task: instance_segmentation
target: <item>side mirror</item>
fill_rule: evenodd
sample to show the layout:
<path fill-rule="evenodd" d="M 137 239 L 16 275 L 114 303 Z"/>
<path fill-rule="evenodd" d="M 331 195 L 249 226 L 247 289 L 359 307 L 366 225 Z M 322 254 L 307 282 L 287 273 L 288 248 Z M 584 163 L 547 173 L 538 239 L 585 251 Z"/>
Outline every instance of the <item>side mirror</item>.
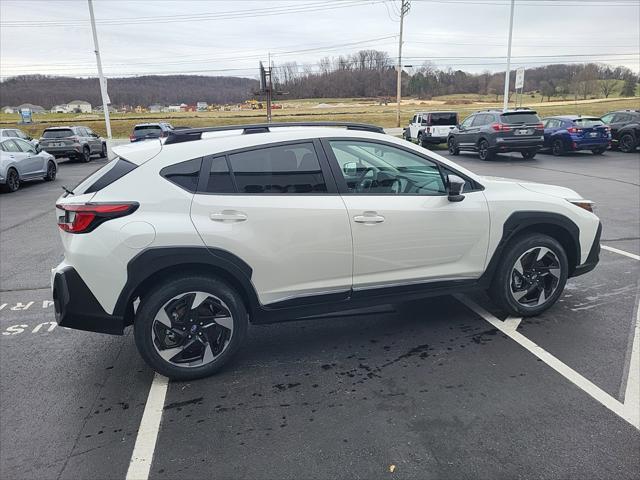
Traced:
<path fill-rule="evenodd" d="M 41 146 L 39 144 L 34 147 L 36 153 L 40 153 L 42 150 Z"/>
<path fill-rule="evenodd" d="M 343 171 L 346 176 L 353 177 L 357 176 L 357 163 L 355 162 L 350 162 L 343 165 Z"/>
<path fill-rule="evenodd" d="M 458 202 L 462 201 L 466 197 L 462 193 L 465 182 L 465 180 L 456 175 L 450 174 L 447 176 L 448 184 L 447 188 L 448 192 L 448 200 L 451 202 Z"/>

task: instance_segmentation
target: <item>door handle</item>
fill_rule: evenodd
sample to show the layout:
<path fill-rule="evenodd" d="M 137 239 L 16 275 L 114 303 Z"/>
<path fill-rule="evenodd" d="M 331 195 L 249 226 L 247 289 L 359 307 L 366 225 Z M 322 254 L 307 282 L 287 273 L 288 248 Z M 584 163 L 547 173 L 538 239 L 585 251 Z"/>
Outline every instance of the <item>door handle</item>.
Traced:
<path fill-rule="evenodd" d="M 371 225 L 384 222 L 385 217 L 377 214 L 377 212 L 371 211 L 367 211 L 360 215 L 354 216 L 354 221 L 358 223 L 368 224 Z"/>
<path fill-rule="evenodd" d="M 210 218 L 212 221 L 230 223 L 235 223 L 239 222 L 246 221 L 248 217 L 245 213 L 233 210 L 224 210 L 221 212 L 216 212 L 210 213 Z"/>

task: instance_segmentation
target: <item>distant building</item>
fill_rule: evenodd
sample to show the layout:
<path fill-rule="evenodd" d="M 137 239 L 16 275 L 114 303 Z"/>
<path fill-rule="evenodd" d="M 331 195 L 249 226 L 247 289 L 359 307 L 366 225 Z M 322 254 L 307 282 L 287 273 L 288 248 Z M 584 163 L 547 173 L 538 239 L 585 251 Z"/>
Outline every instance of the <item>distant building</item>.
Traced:
<path fill-rule="evenodd" d="M 68 113 L 68 108 L 67 104 L 61 104 L 59 105 L 55 105 L 50 109 L 51 113 Z"/>
<path fill-rule="evenodd" d="M 207 102 L 197 102 L 196 105 L 196 110 L 200 112 L 201 111 L 207 111 L 208 106 Z"/>
<path fill-rule="evenodd" d="M 92 113 L 92 107 L 90 103 L 85 101 L 79 100 L 73 100 L 67 104 L 68 110 L 69 112 Z"/>
<path fill-rule="evenodd" d="M 165 112 L 180 112 L 181 110 L 181 105 L 169 105 L 162 110 Z"/>
<path fill-rule="evenodd" d="M 32 113 L 39 113 L 37 114 L 45 113 L 45 109 L 42 106 L 26 103 L 18 106 L 16 111 L 18 112 L 23 109 L 30 109 Z"/>
<path fill-rule="evenodd" d="M 154 113 L 158 113 L 162 111 L 164 107 L 162 106 L 164 105 L 156 104 L 151 104 L 153 105 L 149 105 L 148 108 L 149 112 Z"/>
<path fill-rule="evenodd" d="M 7 106 L 1 108 L 2 113 L 9 114 L 18 113 L 18 111 L 17 107 Z"/>

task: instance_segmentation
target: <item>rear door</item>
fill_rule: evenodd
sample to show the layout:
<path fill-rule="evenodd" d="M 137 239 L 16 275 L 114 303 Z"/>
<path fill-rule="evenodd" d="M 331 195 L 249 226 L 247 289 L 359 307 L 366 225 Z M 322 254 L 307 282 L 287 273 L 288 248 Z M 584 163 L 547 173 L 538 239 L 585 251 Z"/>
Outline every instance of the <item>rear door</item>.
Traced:
<path fill-rule="evenodd" d="M 544 126 L 544 146 L 550 149 L 553 139 L 553 135 L 559 130 L 562 125 L 562 121 L 555 119 L 548 119 L 543 122 Z"/>
<path fill-rule="evenodd" d="M 450 202 L 447 197 L 443 173 L 437 163 L 411 150 L 381 141 L 342 138 L 322 140 L 334 166 L 334 173 L 348 211 L 352 229 L 354 251 L 353 292 L 372 288 L 397 286 L 448 280 L 462 280 L 480 277 L 484 268 L 488 244 L 489 216 L 487 203 L 482 191 L 464 191 L 465 199 L 460 202 Z"/>
<path fill-rule="evenodd" d="M 102 148 L 102 143 L 98 135 L 93 132 L 90 128 L 84 128 L 87 136 L 87 141 L 90 145 L 91 151 L 92 153 L 101 152 Z"/>
<path fill-rule="evenodd" d="M 349 220 L 345 206 L 338 193 L 325 157 L 317 141 L 307 141 L 266 145 L 231 152 L 227 154 L 205 158 L 200 184 L 194 197 L 191 212 L 193 222 L 207 246 L 230 252 L 245 261 L 252 269 L 252 280 L 262 304 L 267 304 L 321 294 L 332 294 L 338 298 L 347 298 L 351 289 L 352 275 L 352 244 Z"/>
<path fill-rule="evenodd" d="M 28 158 L 28 154 L 23 152 L 21 148 L 17 144 L 15 139 L 8 139 L 2 142 L 4 151 L 7 152 L 6 155 L 9 158 L 10 162 L 13 162 L 20 176 L 21 177 L 28 176 L 28 166 L 26 160 Z"/>
<path fill-rule="evenodd" d="M 17 138 L 13 140 L 20 150 L 24 153 L 24 157 L 21 161 L 23 170 L 23 176 L 29 177 L 42 175 L 44 162 L 43 158 L 38 155 L 38 153 L 33 145 L 26 141 Z"/>
<path fill-rule="evenodd" d="M 475 119 L 477 115 L 471 115 L 464 120 L 460 125 L 458 133 L 455 134 L 456 141 L 459 147 L 466 148 L 472 147 L 474 144 L 472 137 L 473 132 L 471 126 Z"/>

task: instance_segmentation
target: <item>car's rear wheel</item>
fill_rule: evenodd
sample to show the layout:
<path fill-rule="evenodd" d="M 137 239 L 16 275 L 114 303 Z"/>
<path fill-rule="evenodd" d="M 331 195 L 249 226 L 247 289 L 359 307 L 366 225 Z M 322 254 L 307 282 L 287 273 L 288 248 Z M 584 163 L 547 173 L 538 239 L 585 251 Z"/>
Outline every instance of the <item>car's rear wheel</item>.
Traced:
<path fill-rule="evenodd" d="M 564 144 L 562 140 L 560 139 L 555 139 L 552 145 L 552 154 L 555 156 L 560 156 L 564 154 L 565 150 Z"/>
<path fill-rule="evenodd" d="M 90 162 L 91 158 L 90 148 L 85 146 L 83 149 L 81 160 L 86 163 Z"/>
<path fill-rule="evenodd" d="M 2 190 L 10 193 L 14 192 L 18 190 L 20 186 L 20 180 L 18 172 L 14 168 L 10 168 L 7 172 L 6 182 L 2 186 Z"/>
<path fill-rule="evenodd" d="M 47 169 L 46 174 L 44 178 L 45 181 L 51 181 L 55 180 L 57 173 L 57 167 L 55 162 L 50 160 L 47 165 Z"/>
<path fill-rule="evenodd" d="M 492 160 L 495 156 L 494 152 L 490 149 L 489 144 L 485 139 L 479 141 L 478 148 L 478 154 L 480 159 L 484 161 Z"/>
<path fill-rule="evenodd" d="M 529 150 L 521 152 L 522 157 L 525 159 L 532 159 L 536 156 L 537 150 Z"/>
<path fill-rule="evenodd" d="M 100 158 L 107 158 L 107 147 L 105 143 L 103 143 L 101 149 Z"/>
<path fill-rule="evenodd" d="M 411 138 L 410 133 L 408 129 L 407 129 L 403 131 L 403 136 L 404 140 L 409 141 L 411 141 Z"/>
<path fill-rule="evenodd" d="M 618 146 L 619 150 L 625 153 L 630 153 L 634 152 L 637 146 L 637 142 L 636 139 L 632 133 L 625 133 L 620 137 Z"/>
<path fill-rule="evenodd" d="M 423 134 L 422 132 L 419 132 L 417 136 L 417 144 L 421 146 L 422 146 Z"/>
<path fill-rule="evenodd" d="M 189 276 L 171 280 L 161 286 L 143 299 L 136 315 L 134 323 L 134 331 L 136 344 L 143 359 L 157 372 L 170 378 L 178 380 L 188 380 L 212 375 L 225 365 L 238 349 L 245 339 L 248 321 L 246 309 L 240 295 L 225 283 L 215 278 L 199 276 Z"/>
<path fill-rule="evenodd" d="M 601 148 L 592 149 L 592 153 L 595 155 L 601 155 L 606 151 L 606 147 L 599 147 Z"/>
<path fill-rule="evenodd" d="M 447 143 L 448 147 L 448 150 L 450 154 L 455 156 L 459 155 L 460 151 L 460 150 L 454 138 L 452 137 L 450 138 L 449 138 Z"/>
<path fill-rule="evenodd" d="M 496 271 L 489 291 L 490 295 L 497 305 L 512 315 L 525 316 L 535 316 L 545 311 L 555 303 L 562 293 L 568 277 L 568 262 L 566 253 L 558 241 L 548 235 L 540 234 L 529 234 L 515 239 L 507 245 Z"/>

